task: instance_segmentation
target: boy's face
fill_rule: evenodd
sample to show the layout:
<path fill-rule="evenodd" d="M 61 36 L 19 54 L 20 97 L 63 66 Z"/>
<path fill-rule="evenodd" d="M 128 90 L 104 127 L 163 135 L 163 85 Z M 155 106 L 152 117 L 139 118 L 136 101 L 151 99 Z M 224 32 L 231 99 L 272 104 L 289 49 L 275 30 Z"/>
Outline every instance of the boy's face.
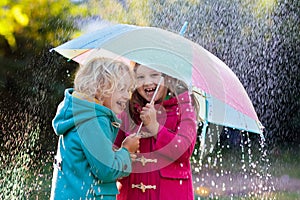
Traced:
<path fill-rule="evenodd" d="M 118 81 L 118 84 L 116 90 L 108 97 L 104 97 L 103 101 L 103 105 L 112 110 L 115 114 L 119 114 L 125 110 L 127 101 L 128 101 L 130 97 L 130 93 L 132 88 L 132 83 L 130 75 L 127 73 L 125 73 L 124 76 L 122 76 L 121 80 Z"/>
<path fill-rule="evenodd" d="M 160 79 L 162 75 L 162 73 L 154 70 L 150 68 L 141 65 L 137 68 L 136 72 L 137 86 L 137 90 L 140 95 L 145 99 L 150 102 L 158 84 Z M 164 83 L 162 82 L 156 95 L 155 100 L 156 101 L 162 98 L 166 90 L 164 86 Z"/>

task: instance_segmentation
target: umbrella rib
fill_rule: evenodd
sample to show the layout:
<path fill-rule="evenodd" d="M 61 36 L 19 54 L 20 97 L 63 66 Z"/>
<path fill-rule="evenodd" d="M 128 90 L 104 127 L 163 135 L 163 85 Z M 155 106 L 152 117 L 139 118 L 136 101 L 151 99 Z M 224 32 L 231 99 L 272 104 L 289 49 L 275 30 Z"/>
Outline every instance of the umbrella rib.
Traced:
<path fill-rule="evenodd" d="M 91 50 L 89 49 L 85 51 L 84 51 L 79 54 L 77 54 L 77 55 L 73 57 L 68 59 L 68 61 L 72 60 L 72 59 L 76 58 L 81 55 Z"/>

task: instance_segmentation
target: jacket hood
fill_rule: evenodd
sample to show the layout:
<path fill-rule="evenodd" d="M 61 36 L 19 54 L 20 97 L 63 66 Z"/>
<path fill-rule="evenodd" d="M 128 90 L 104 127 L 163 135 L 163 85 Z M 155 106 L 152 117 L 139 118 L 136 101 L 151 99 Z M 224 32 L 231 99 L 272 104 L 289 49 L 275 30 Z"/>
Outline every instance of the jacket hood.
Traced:
<path fill-rule="evenodd" d="M 70 88 L 65 90 L 64 96 L 64 100 L 60 103 L 57 109 L 56 115 L 52 121 L 52 125 L 56 134 L 59 135 L 63 135 L 73 129 L 77 126 L 86 121 L 99 117 L 104 116 L 110 119 L 111 123 L 112 122 L 122 123 L 116 116 L 113 111 L 106 107 L 98 104 L 77 98 L 72 96 L 74 89 Z"/>

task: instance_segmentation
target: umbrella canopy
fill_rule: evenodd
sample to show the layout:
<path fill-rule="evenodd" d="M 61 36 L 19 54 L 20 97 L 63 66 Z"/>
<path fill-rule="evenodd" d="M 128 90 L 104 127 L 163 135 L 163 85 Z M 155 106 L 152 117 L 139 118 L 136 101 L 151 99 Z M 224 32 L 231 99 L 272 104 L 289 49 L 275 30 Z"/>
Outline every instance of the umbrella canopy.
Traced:
<path fill-rule="evenodd" d="M 54 50 L 69 59 L 72 59 L 79 63 L 83 63 L 87 57 L 99 55 L 105 57 L 111 57 L 115 59 L 120 59 L 126 62 L 133 61 L 162 72 L 187 83 L 194 92 L 200 104 L 200 112 L 199 117 L 206 123 L 212 123 L 260 134 L 262 133 L 262 126 L 258 118 L 252 103 L 239 79 L 227 65 L 211 53 L 199 45 L 189 40 L 178 34 L 158 28 L 152 27 L 145 27 L 122 24 L 109 26 L 91 33 L 85 34 L 79 37 L 54 48 Z"/>

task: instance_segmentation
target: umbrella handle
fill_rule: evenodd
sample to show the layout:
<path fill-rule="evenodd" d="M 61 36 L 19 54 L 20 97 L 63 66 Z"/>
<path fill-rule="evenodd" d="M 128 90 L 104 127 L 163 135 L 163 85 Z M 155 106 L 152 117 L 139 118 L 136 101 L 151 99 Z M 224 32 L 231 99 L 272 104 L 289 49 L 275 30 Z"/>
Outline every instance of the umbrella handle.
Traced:
<path fill-rule="evenodd" d="M 150 104 L 153 104 L 159 88 L 164 78 L 162 75 L 159 81 L 156 89 L 154 93 L 150 102 Z M 143 122 L 141 122 L 136 134 L 136 136 L 139 136 L 140 135 L 140 131 L 143 125 Z"/>

